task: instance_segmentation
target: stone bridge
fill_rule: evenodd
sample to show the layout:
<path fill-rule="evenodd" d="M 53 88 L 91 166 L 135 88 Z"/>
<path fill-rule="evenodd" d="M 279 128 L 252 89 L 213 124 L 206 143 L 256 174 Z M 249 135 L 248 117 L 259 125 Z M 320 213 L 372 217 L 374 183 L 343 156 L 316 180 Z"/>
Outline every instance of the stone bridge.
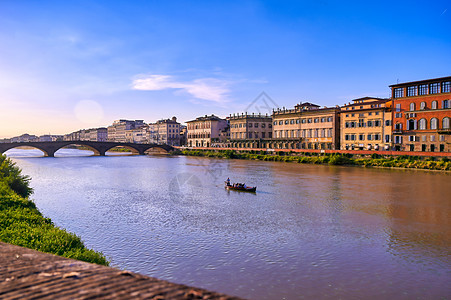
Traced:
<path fill-rule="evenodd" d="M 55 152 L 60 149 L 67 146 L 72 145 L 78 145 L 86 147 L 92 151 L 97 155 L 104 156 L 107 151 L 117 146 L 121 146 L 130 150 L 135 154 L 144 155 L 146 151 L 152 148 L 168 152 L 174 149 L 173 147 L 165 144 L 162 145 L 158 144 L 141 144 L 131 143 L 109 142 L 85 141 L 55 141 L 53 142 L 27 142 L 5 143 L 0 143 L 0 153 L 3 153 L 8 150 L 11 149 L 24 146 L 36 148 L 44 152 L 44 155 L 50 157 L 54 157 Z"/>

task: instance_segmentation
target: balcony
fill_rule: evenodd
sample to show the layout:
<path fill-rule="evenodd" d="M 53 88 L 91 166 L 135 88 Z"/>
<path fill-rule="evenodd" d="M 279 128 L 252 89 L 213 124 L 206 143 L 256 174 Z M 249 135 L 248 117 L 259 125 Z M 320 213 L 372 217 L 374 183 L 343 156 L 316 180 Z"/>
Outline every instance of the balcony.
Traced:
<path fill-rule="evenodd" d="M 451 128 L 447 128 L 449 129 L 439 129 L 438 132 L 440 134 L 451 134 Z"/>

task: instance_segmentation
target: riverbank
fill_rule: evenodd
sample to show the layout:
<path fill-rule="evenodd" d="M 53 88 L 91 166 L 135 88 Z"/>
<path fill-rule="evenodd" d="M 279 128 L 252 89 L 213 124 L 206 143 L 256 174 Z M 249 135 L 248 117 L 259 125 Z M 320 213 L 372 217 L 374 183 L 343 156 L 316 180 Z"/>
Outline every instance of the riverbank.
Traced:
<path fill-rule="evenodd" d="M 103 254 L 90 249 L 87 249 L 79 237 L 62 229 L 57 227 L 50 219 L 43 216 L 34 203 L 29 197 L 33 192 L 30 186 L 30 182 L 31 178 L 22 174 L 20 169 L 8 158 L 4 155 L 0 154 L 0 241 L 32 249 L 65 257 L 103 265 L 108 265 L 109 263 Z"/>
<path fill-rule="evenodd" d="M 199 156 L 232 159 L 242 159 L 268 161 L 274 161 L 300 163 L 339 165 L 390 168 L 418 169 L 447 171 L 451 171 L 451 160 L 445 157 L 441 158 L 431 157 L 405 156 L 384 156 L 377 154 L 373 154 L 369 157 L 361 156 L 357 156 L 350 154 L 308 153 L 277 152 L 269 154 L 264 151 L 253 151 L 241 152 L 233 150 L 188 150 L 175 150 L 173 154 L 192 156 Z"/>

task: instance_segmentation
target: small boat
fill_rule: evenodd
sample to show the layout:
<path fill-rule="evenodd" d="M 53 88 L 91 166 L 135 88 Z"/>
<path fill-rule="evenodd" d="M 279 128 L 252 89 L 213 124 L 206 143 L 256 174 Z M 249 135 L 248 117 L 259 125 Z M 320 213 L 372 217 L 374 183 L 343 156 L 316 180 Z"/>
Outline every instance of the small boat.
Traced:
<path fill-rule="evenodd" d="M 243 184 L 235 184 L 231 185 L 230 183 L 226 182 L 225 188 L 228 190 L 232 190 L 248 192 L 256 192 L 256 186 L 254 187 L 250 187 L 246 186 Z"/>

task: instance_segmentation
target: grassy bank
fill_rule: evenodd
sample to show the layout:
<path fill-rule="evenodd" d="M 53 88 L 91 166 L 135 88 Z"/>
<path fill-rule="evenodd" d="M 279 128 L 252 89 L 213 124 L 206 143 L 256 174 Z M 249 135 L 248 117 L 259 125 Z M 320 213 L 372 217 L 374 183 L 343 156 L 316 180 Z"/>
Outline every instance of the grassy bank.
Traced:
<path fill-rule="evenodd" d="M 274 161 L 301 163 L 340 165 L 353 165 L 369 167 L 402 168 L 408 168 L 434 170 L 451 170 L 451 162 L 448 158 L 437 159 L 433 157 L 429 158 L 423 158 L 412 156 L 391 156 L 383 157 L 374 153 L 371 157 L 355 157 L 350 154 L 327 154 L 305 153 L 302 154 L 285 152 L 277 152 L 273 154 L 267 154 L 263 151 L 238 152 L 233 150 L 220 150 L 216 151 L 206 150 L 184 150 L 180 151 L 176 150 L 174 154 L 193 156 L 198 156 L 222 158 L 247 159 L 251 160 Z"/>
<path fill-rule="evenodd" d="M 8 158 L 0 153 L 0 241 L 66 257 L 99 264 L 104 265 L 109 264 L 104 255 L 98 252 L 86 248 L 79 237 L 55 226 L 49 218 L 45 218 L 39 211 L 34 204 L 28 197 L 32 194 L 32 190 L 29 185 L 30 178 L 21 174 L 21 170 Z"/>

